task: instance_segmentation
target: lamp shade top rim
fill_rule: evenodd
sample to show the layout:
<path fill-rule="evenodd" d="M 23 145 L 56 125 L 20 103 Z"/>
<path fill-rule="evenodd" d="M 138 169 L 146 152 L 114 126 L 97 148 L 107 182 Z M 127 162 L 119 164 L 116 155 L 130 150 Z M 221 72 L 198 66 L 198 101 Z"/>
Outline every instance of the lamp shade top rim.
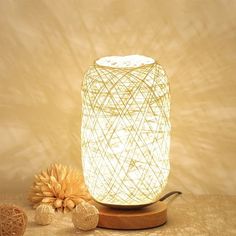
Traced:
<path fill-rule="evenodd" d="M 155 63 L 155 61 L 153 58 L 141 55 L 129 55 L 125 56 L 110 56 L 102 57 L 96 60 L 95 63 L 98 66 L 113 68 L 138 68 L 143 66 L 150 65 Z"/>

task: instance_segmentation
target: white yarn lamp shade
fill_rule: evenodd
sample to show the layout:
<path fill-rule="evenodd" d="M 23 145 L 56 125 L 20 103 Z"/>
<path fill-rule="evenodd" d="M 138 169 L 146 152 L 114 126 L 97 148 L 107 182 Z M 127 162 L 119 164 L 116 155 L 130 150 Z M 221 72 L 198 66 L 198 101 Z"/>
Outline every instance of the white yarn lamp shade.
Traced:
<path fill-rule="evenodd" d="M 129 56 L 114 56 L 99 58 L 88 70 L 84 78 L 82 88 L 82 126 L 81 131 L 83 172 L 86 184 L 91 195 L 97 202 L 115 207 L 137 207 L 147 205 L 157 201 L 166 184 L 169 173 L 170 120 L 169 122 L 170 102 L 169 87 L 167 77 L 161 66 L 153 59 L 148 57 L 137 55 Z"/>

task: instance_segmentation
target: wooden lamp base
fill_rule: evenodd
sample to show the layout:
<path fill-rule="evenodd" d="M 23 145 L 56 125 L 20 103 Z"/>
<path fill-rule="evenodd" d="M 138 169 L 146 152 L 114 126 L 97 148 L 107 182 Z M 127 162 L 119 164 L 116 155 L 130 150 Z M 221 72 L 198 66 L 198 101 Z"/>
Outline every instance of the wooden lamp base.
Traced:
<path fill-rule="evenodd" d="M 133 209 L 129 210 L 125 209 L 116 209 L 108 207 L 95 203 L 95 205 L 99 211 L 99 220 L 98 227 L 112 229 L 145 229 L 160 226 L 166 223 L 167 219 L 167 207 L 165 203 L 161 201 L 159 201 L 151 205 L 144 207 L 140 209 Z"/>

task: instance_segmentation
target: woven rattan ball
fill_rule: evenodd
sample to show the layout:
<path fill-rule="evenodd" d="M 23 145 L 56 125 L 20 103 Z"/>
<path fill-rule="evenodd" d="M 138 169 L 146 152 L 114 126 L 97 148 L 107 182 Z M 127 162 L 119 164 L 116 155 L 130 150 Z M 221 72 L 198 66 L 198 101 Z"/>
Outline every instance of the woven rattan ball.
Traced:
<path fill-rule="evenodd" d="M 96 228 L 98 223 L 99 218 L 99 214 L 98 209 L 94 206 L 84 201 L 82 201 L 82 202 L 78 204 L 72 214 L 72 221 L 76 229 L 87 231 Z"/>
<path fill-rule="evenodd" d="M 27 217 L 24 211 L 18 207 L 14 205 L 12 205 L 2 204 L 4 205 L 0 205 L 0 235 L 3 236 L 13 236 L 11 235 L 18 236 L 22 236 L 24 233 L 26 228 L 27 222 Z"/>
<path fill-rule="evenodd" d="M 53 220 L 55 217 L 55 212 L 52 206 L 50 205 L 43 204 L 39 205 L 36 209 L 35 214 L 35 222 L 38 224 L 42 225 L 46 225 L 51 224 Z"/>

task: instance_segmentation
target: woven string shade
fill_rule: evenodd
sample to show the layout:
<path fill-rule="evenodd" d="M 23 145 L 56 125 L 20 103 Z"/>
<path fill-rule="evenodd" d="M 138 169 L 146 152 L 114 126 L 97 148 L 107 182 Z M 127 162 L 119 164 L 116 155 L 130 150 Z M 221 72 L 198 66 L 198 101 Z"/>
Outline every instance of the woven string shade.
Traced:
<path fill-rule="evenodd" d="M 116 206 L 140 206 L 156 202 L 166 184 L 169 172 L 169 163 L 170 125 L 169 118 L 170 106 L 169 87 L 166 75 L 162 67 L 155 62 L 152 58 L 142 56 L 134 55 L 123 57 L 107 57 L 99 59 L 90 67 L 85 76 L 82 88 L 82 127 L 81 131 L 82 135 L 82 159 L 85 182 L 90 193 L 96 201 L 104 204 Z"/>

